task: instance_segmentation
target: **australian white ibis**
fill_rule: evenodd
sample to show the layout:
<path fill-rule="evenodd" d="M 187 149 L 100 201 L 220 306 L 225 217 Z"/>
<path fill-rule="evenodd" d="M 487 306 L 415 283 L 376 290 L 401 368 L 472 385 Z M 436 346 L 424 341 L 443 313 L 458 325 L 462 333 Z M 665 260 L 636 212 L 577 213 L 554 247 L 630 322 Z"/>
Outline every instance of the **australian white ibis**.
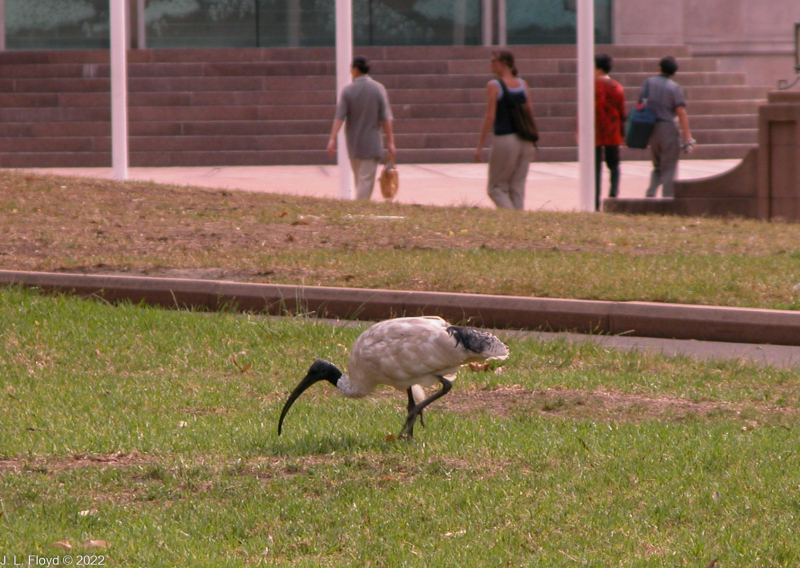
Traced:
<path fill-rule="evenodd" d="M 466 363 L 508 358 L 508 347 L 491 333 L 478 329 L 451 325 L 440 317 L 404 317 L 379 322 L 363 332 L 353 344 L 349 358 L 349 377 L 331 363 L 320 359 L 312 364 L 306 376 L 293 391 L 284 405 L 278 424 L 278 434 L 281 434 L 283 421 L 290 407 L 303 392 L 316 382 L 327 381 L 336 386 L 342 395 L 348 398 L 361 398 L 370 394 L 379 385 L 389 385 L 408 394 L 408 414 L 400 436 L 412 439 L 414 423 L 419 415 L 421 422 L 423 409 L 449 391 L 458 368 Z M 426 399 L 423 388 L 441 384 L 442 388 Z"/>

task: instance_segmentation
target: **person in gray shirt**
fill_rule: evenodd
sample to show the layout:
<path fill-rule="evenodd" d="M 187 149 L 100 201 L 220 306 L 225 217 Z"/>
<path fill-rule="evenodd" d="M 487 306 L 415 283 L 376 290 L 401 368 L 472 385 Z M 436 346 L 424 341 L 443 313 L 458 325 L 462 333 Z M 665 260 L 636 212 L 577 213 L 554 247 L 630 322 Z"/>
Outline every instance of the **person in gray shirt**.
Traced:
<path fill-rule="evenodd" d="M 352 82 L 343 89 L 340 95 L 333 125 L 327 148 L 329 155 L 334 156 L 336 149 L 336 136 L 344 123 L 347 147 L 356 186 L 356 200 L 370 200 L 373 190 L 379 161 L 383 159 L 383 149 L 380 130 L 386 135 L 388 158 L 394 162 L 396 153 L 392 125 L 392 115 L 386 91 L 383 85 L 369 77 L 369 65 L 366 58 L 358 56 L 353 59 L 351 70 Z"/>
<path fill-rule="evenodd" d="M 646 192 L 646 197 L 656 197 L 659 186 L 663 186 L 662 195 L 666 198 L 674 197 L 674 181 L 681 149 L 688 153 L 693 150 L 696 142 L 692 139 L 686 107 L 686 102 L 680 85 L 672 79 L 678 68 L 675 58 L 667 55 L 659 62 L 661 74 L 647 79 L 643 84 L 639 97 L 639 103 L 646 101 L 646 105 L 655 112 L 657 120 L 649 141 L 653 164 L 650 184 Z"/>

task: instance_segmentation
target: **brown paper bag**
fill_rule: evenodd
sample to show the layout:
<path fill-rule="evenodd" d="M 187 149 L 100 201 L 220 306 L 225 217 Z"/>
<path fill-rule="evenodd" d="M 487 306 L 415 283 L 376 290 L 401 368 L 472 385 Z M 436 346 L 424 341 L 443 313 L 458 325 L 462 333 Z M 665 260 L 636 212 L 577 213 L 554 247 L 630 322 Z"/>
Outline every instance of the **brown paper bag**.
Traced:
<path fill-rule="evenodd" d="M 380 175 L 379 180 L 382 196 L 387 200 L 393 199 L 397 193 L 399 186 L 399 175 L 394 161 L 388 158 Z"/>

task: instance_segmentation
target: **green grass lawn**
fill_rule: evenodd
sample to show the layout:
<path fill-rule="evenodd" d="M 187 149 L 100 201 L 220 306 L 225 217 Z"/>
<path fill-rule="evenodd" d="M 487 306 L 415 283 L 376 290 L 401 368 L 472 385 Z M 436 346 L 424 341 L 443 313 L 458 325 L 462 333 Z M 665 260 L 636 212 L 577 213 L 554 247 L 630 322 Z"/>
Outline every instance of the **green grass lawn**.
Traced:
<path fill-rule="evenodd" d="M 413 443 L 393 440 L 404 420 L 405 395 L 389 390 L 361 402 L 343 399 L 329 386 L 317 385 L 294 405 L 278 438 L 276 418 L 287 395 L 318 356 L 345 367 L 348 349 L 361 327 L 332 326 L 311 320 L 181 312 L 41 295 L 33 291 L 4 289 L 0 299 L 0 560 L 96 556 L 111 566 L 637 566 L 723 566 L 795 566 L 800 562 L 798 420 L 800 393 L 796 371 L 610 350 L 598 345 L 508 337 L 511 356 L 497 372 L 461 371 L 451 393 L 430 407 Z M 67 540 L 75 547 L 68 552 L 53 545 Z M 104 548 L 88 548 L 89 541 L 107 541 Z"/>

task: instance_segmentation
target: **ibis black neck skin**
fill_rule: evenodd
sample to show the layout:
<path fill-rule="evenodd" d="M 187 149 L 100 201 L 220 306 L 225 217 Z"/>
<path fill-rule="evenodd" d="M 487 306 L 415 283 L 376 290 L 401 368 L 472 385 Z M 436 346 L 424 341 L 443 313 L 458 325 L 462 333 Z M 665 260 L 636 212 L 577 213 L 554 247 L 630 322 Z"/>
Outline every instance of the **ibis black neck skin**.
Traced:
<path fill-rule="evenodd" d="M 311 366 L 306 376 L 298 385 L 290 395 L 285 404 L 279 419 L 278 434 L 281 434 L 283 421 L 290 407 L 301 394 L 311 386 L 316 383 L 322 381 L 327 381 L 336 387 L 343 374 L 336 366 L 329 362 L 321 359 L 314 362 Z"/>

